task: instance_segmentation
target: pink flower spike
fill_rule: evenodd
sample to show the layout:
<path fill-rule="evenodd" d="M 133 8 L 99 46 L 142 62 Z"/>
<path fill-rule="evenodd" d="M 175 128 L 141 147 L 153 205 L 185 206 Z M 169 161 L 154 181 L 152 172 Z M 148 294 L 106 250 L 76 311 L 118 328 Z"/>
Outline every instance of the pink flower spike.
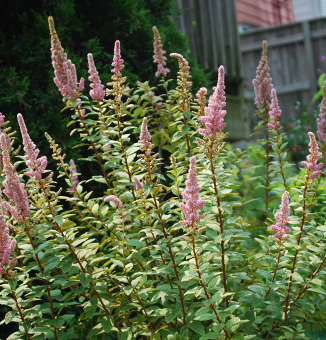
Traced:
<path fill-rule="evenodd" d="M 319 140 L 323 143 L 325 143 L 326 125 L 326 88 L 324 85 L 323 87 L 323 98 L 321 104 L 319 118 L 317 118 L 317 126 L 318 128 L 317 133 Z"/>
<path fill-rule="evenodd" d="M 10 239 L 9 233 L 9 229 L 4 217 L 3 212 L 1 201 L 1 193 L 0 195 L 0 272 L 2 272 L 1 264 L 2 265 L 8 265 L 10 262 L 10 256 L 16 245 L 16 240 L 14 239 Z"/>
<path fill-rule="evenodd" d="M 277 223 L 272 225 L 270 228 L 274 231 L 278 231 L 277 232 L 274 236 L 279 239 L 286 233 L 290 232 L 290 228 L 285 225 L 290 221 L 289 212 L 289 192 L 285 191 L 282 196 L 282 201 L 280 207 L 279 205 L 280 210 L 275 214 L 275 218 L 277 221 Z"/>
<path fill-rule="evenodd" d="M 279 109 L 277 96 L 276 94 L 276 90 L 273 88 L 271 92 L 272 102 L 271 102 L 269 115 L 271 119 L 271 122 L 267 124 L 267 126 L 269 129 L 276 130 L 279 123 L 279 119 L 282 111 Z"/>
<path fill-rule="evenodd" d="M 186 219 L 180 222 L 184 225 L 182 226 L 187 226 L 194 227 L 198 221 L 202 218 L 203 215 L 198 215 L 199 209 L 203 207 L 206 201 L 202 200 L 199 200 L 199 192 L 201 189 L 197 182 L 196 159 L 195 155 L 189 159 L 189 167 L 187 179 L 185 183 L 187 188 L 182 192 L 182 196 L 185 201 L 185 204 L 181 202 L 179 206 L 182 210 L 185 218 Z"/>
<path fill-rule="evenodd" d="M 120 71 L 124 68 L 123 61 L 125 60 L 121 59 L 120 48 L 120 42 L 121 41 L 117 40 L 115 42 L 114 52 L 114 56 L 112 66 L 115 68 L 111 70 L 111 72 L 116 74 L 120 74 Z"/>
<path fill-rule="evenodd" d="M 156 73 L 155 74 L 156 77 L 158 77 L 162 74 L 164 76 L 171 71 L 167 68 L 163 68 L 166 64 L 166 60 L 167 58 L 163 55 L 167 52 L 163 50 L 163 46 L 161 42 L 161 38 L 157 29 L 156 26 L 153 26 L 154 38 L 154 57 L 153 55 L 154 63 L 158 63 L 158 68 Z"/>
<path fill-rule="evenodd" d="M 140 191 L 139 190 L 143 189 L 143 185 L 136 176 L 135 178 L 134 176 L 134 181 L 136 185 L 136 191 Z"/>
<path fill-rule="evenodd" d="M 161 107 L 163 103 L 162 102 L 158 102 L 153 104 L 156 112 L 157 111 L 161 108 Z"/>
<path fill-rule="evenodd" d="M 202 87 L 197 91 L 196 96 L 200 102 L 205 102 L 205 97 L 207 94 L 207 89 L 204 87 Z"/>
<path fill-rule="evenodd" d="M 313 180 L 320 175 L 321 170 L 325 164 L 321 163 L 317 164 L 317 161 L 322 157 L 322 153 L 318 151 L 319 149 L 318 145 L 316 141 L 314 133 L 310 132 L 308 132 L 309 137 L 310 139 L 310 143 L 308 144 L 310 147 L 309 151 L 310 153 L 307 157 L 308 162 L 304 161 L 302 162 L 303 166 L 307 167 L 308 171 L 307 170 L 307 175 L 309 179 Z"/>
<path fill-rule="evenodd" d="M 78 186 L 79 181 L 78 179 L 76 166 L 73 160 L 71 159 L 69 163 L 71 168 L 70 171 L 71 176 L 71 180 L 72 180 L 76 188 L 77 184 Z M 73 191 L 75 190 L 73 186 L 70 186 L 68 189 L 68 191 Z"/>
<path fill-rule="evenodd" d="M 62 47 L 54 27 L 53 16 L 48 18 L 49 27 L 51 38 L 51 51 L 52 63 L 54 70 L 55 77 L 53 79 L 63 97 L 65 97 L 69 100 L 73 100 L 78 99 L 79 95 L 78 91 L 82 91 L 83 86 L 83 82 L 81 79 L 82 87 L 80 84 L 77 92 L 77 78 L 75 65 L 70 61 L 72 60 L 67 60 L 67 55 Z"/>
<path fill-rule="evenodd" d="M 102 85 L 95 66 L 92 54 L 90 52 L 88 55 L 89 72 L 90 75 L 88 79 L 92 82 L 91 83 L 90 85 L 92 89 L 90 91 L 90 95 L 93 100 L 103 100 L 105 96 L 105 90 L 103 90 L 103 85 Z"/>
<path fill-rule="evenodd" d="M 267 100 L 269 100 L 272 88 L 273 88 L 272 79 L 270 77 L 268 64 L 267 57 L 267 43 L 264 39 L 263 43 L 263 47 L 262 56 L 256 71 L 256 77 L 253 81 L 254 88 L 255 94 L 255 100 L 258 110 L 259 110 L 265 107 Z"/>
<path fill-rule="evenodd" d="M 226 106 L 225 99 L 224 71 L 224 67 L 220 65 L 218 72 L 218 81 L 213 95 L 210 97 L 208 107 L 205 108 L 205 116 L 200 116 L 199 120 L 203 122 L 206 128 L 202 128 L 198 129 L 200 133 L 207 136 L 213 141 L 221 131 L 226 125 L 224 121 L 224 117 L 227 112 L 222 108 Z"/>
<path fill-rule="evenodd" d="M 104 202 L 113 201 L 117 208 L 122 208 L 123 204 L 118 197 L 117 197 L 113 195 L 108 195 L 110 196 L 105 197 L 104 201 L 106 201 Z"/>
<path fill-rule="evenodd" d="M 84 79 L 85 78 L 81 77 L 78 87 L 78 92 L 82 92 L 84 88 Z"/>
<path fill-rule="evenodd" d="M 20 112 L 17 116 L 17 118 L 22 136 L 24 146 L 26 165 L 29 167 L 30 171 L 28 171 L 24 174 L 35 179 L 41 179 L 42 175 L 46 169 L 47 163 L 47 159 L 45 155 L 37 159 L 40 150 L 36 148 L 36 146 L 31 139 L 29 135 L 23 118 Z"/>
<path fill-rule="evenodd" d="M 180 73 L 182 74 L 183 81 L 185 85 L 186 86 L 190 85 L 190 82 L 186 80 L 191 77 L 189 73 L 190 67 L 188 64 L 188 62 L 181 54 L 175 53 L 171 53 L 170 56 L 173 57 L 177 58 L 179 62 Z"/>
<path fill-rule="evenodd" d="M 145 117 L 144 116 L 141 127 L 141 131 L 138 143 L 143 144 L 142 147 L 144 149 L 146 149 L 150 147 L 151 145 L 151 141 L 150 143 L 151 137 L 151 136 L 147 128 L 147 118 Z"/>
<path fill-rule="evenodd" d="M 11 164 L 9 151 L 6 142 L 6 138 L 4 133 L 0 133 L 0 144 L 2 153 L 3 163 L 3 170 L 5 174 L 5 179 L 2 184 L 4 189 L 3 191 L 6 196 L 14 205 L 13 208 L 8 202 L 4 202 L 4 206 L 6 207 L 7 211 L 11 212 L 14 218 L 20 222 L 26 217 L 30 216 L 30 212 L 29 205 L 27 199 L 27 193 L 25 189 L 25 185 L 19 181 L 18 174 L 13 172 L 14 168 L 12 164 Z M 20 210 L 19 215 L 17 212 L 19 208 Z"/>

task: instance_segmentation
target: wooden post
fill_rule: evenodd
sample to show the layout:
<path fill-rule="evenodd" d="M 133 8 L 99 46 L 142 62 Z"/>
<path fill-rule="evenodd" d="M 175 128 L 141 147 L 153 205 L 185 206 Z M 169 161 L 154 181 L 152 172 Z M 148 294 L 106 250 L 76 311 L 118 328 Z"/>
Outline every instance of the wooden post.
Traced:
<path fill-rule="evenodd" d="M 306 21 L 302 22 L 302 28 L 304 40 L 304 45 L 305 55 L 307 62 L 307 66 L 309 74 L 309 79 L 311 84 L 310 89 L 311 97 L 313 97 L 318 89 L 317 87 L 316 68 L 314 62 L 314 57 L 313 50 L 311 33 L 310 28 L 310 23 L 309 21 Z"/>

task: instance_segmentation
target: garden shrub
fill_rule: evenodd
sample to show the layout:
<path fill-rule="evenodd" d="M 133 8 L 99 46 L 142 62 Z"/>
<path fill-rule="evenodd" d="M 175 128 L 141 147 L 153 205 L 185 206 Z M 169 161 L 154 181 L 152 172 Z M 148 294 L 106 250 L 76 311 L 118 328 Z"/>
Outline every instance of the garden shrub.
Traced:
<path fill-rule="evenodd" d="M 45 145 L 44 151 L 47 155 L 51 152 L 43 132 L 46 131 L 55 138 L 69 158 L 81 157 L 80 149 L 74 147 L 78 142 L 78 138 L 67 133 L 66 126 L 69 121 L 69 115 L 67 111 L 62 112 L 62 98 L 52 80 L 53 74 L 50 58 L 47 17 L 53 15 L 57 29 L 69 58 L 76 66 L 78 76 L 86 78 L 85 85 L 89 90 L 89 83 L 87 77 L 87 53 L 92 53 L 103 83 L 110 81 L 114 40 L 119 40 L 124 44 L 125 74 L 131 87 L 136 85 L 137 81 L 148 81 L 152 87 L 155 83 L 156 66 L 153 62 L 151 48 L 153 41 L 152 26 L 156 25 L 160 31 L 167 51 L 180 53 L 188 58 L 189 53 L 188 41 L 185 35 L 178 31 L 169 17 L 177 15 L 175 9 L 175 0 L 98 0 L 95 5 L 89 0 L 31 0 L 27 2 L 23 0 L 17 0 L 13 3 L 3 1 L 0 5 L 1 12 L 5 14 L 0 23 L 0 35 L 1 39 L 0 52 L 1 56 L 0 83 L 0 102 L 1 112 L 6 115 L 14 129 L 19 129 L 15 117 L 17 112 L 21 112 L 29 128 L 30 134 L 37 145 Z M 197 87 L 209 85 L 209 76 L 191 59 L 193 79 Z M 90 174 L 95 170 L 90 163 L 84 163 L 82 167 L 83 172 Z M 174 74 L 179 67 L 174 60 L 168 59 L 168 66 Z M 49 157 L 49 168 L 55 170 L 55 162 Z"/>
<path fill-rule="evenodd" d="M 4 115 L 0 119 L 0 142 L 2 162 L 2 203 L 0 207 L 1 304 L 10 307 L 1 325 L 17 322 L 19 326 L 7 339 L 306 339 L 305 330 L 312 326 L 316 330 L 325 329 L 325 251 L 324 186 L 323 171 L 326 155 L 326 87 L 318 119 L 317 142 L 314 133 L 309 131 L 309 153 L 297 173 L 289 162 L 280 124 L 281 112 L 269 74 L 266 41 L 254 83 L 259 123 L 255 133 L 262 134 L 261 147 L 249 151 L 233 150 L 226 143 L 224 67 L 220 66 L 217 84 L 206 106 L 207 89 L 203 87 L 192 97 L 191 69 L 186 59 L 179 53 L 165 55 L 158 30 L 154 28 L 155 40 L 154 49 L 160 95 L 146 82 L 138 84 L 136 89 L 130 88 L 124 75 L 123 45 L 115 41 L 111 80 L 105 90 L 96 68 L 96 56 L 88 55 L 91 90 L 85 95 L 84 81 L 76 76 L 75 67 L 64 52 L 50 16 L 51 48 L 55 76 L 54 81 L 64 98 L 65 112 L 70 114 L 70 134 L 79 136 L 83 158 L 67 160 L 60 146 L 49 134 L 45 133 L 58 168 L 58 176 L 47 169 L 47 159 L 31 140 L 23 116 L 19 113 L 17 118 L 23 141 L 24 156 L 16 146 Z M 178 61 L 177 85 L 174 89 L 166 78 L 168 71 L 166 63 L 170 57 Z M 88 178 L 78 170 L 83 162 L 91 162 L 101 175 L 95 172 Z M 66 187 L 57 188 L 56 177 L 65 179 Z M 253 199 L 260 211 L 257 219 Z M 249 162 L 255 158 L 255 169 Z"/>

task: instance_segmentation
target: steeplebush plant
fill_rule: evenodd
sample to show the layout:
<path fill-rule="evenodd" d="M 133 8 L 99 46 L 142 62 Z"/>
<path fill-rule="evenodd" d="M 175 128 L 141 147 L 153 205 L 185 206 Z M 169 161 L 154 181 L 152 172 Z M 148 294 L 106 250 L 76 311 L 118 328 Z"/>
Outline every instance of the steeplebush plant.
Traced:
<path fill-rule="evenodd" d="M 323 200 L 325 183 L 323 172 L 326 155 L 325 131 L 326 89 L 318 120 L 317 143 L 314 132 L 309 132 L 310 152 L 299 173 L 289 175 L 287 158 L 279 121 L 281 113 L 268 71 L 266 41 L 263 45 L 263 55 L 254 81 L 258 114 L 261 118 L 257 129 L 263 129 L 265 138 L 258 159 L 264 174 L 251 179 L 256 182 L 257 198 L 263 202 L 264 219 L 260 224 L 246 212 L 247 196 L 241 197 L 243 165 L 247 159 L 246 152 L 231 149 L 226 143 L 224 67 L 220 66 L 216 87 L 206 106 L 207 89 L 200 87 L 195 98 L 191 94 L 191 71 L 187 61 L 181 54 L 171 53 L 179 64 L 176 89 L 171 89 L 165 78 L 168 71 L 158 29 L 154 27 L 154 62 L 158 64 L 157 74 L 160 97 L 155 95 L 157 89 L 149 86 L 148 82 L 138 84 L 138 89 L 130 89 L 124 75 L 123 42 L 115 41 L 111 81 L 104 90 L 92 54 L 88 54 L 90 89 L 88 97 L 85 92 L 83 79 L 78 82 L 75 68 L 64 52 L 50 16 L 51 48 L 56 84 L 64 99 L 65 109 L 71 112 L 70 133 L 79 135 L 83 158 L 68 161 L 53 137 L 46 133 L 58 170 L 57 175 L 47 170 L 47 159 L 31 140 L 22 114 L 16 115 L 22 136 L 24 154 L 14 147 L 14 138 L 1 114 L 0 124 L 1 172 L 0 237 L 0 303 L 8 308 L 0 327 L 8 325 L 14 329 L 8 339 L 117 339 L 121 340 L 142 339 L 306 339 L 305 331 L 311 324 L 315 330 L 325 329 L 325 307 L 326 291 L 324 286 L 326 229 Z M 77 170 L 83 162 L 90 162 L 96 170 L 89 179 Z M 55 177 L 65 177 L 66 188 L 57 188 Z"/>

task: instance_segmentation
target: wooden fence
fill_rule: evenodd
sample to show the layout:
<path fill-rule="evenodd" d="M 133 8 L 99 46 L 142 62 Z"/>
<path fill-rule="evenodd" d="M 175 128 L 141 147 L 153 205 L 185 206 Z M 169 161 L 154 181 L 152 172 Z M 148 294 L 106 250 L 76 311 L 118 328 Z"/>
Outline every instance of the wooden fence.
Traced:
<path fill-rule="evenodd" d="M 248 112 L 247 107 L 244 102 L 242 83 L 242 75 L 240 46 L 236 13 L 236 4 L 235 0 L 177 0 L 177 6 L 182 12 L 182 16 L 172 19 L 176 24 L 177 28 L 189 38 L 191 57 L 195 59 L 205 70 L 214 72 L 214 76 L 216 77 L 219 65 L 224 65 L 226 76 L 226 81 L 227 107 L 228 113 L 226 117 L 227 129 L 232 140 L 247 138 L 250 134 Z"/>
<path fill-rule="evenodd" d="M 252 83 L 252 79 L 256 76 L 256 68 L 259 62 L 261 56 L 262 40 L 267 40 L 268 48 L 268 61 L 273 84 L 277 92 L 279 101 L 279 105 L 282 110 L 282 117 L 286 120 L 297 117 L 294 102 L 298 101 L 304 104 L 309 104 L 313 96 L 318 89 L 318 74 L 317 69 L 322 69 L 325 73 L 326 69 L 325 64 L 320 61 L 321 56 L 326 56 L 326 18 L 313 19 L 313 20 L 268 27 L 256 29 L 243 34 L 240 39 L 244 82 L 245 89 L 244 93 L 246 98 L 253 99 L 254 95 Z"/>

